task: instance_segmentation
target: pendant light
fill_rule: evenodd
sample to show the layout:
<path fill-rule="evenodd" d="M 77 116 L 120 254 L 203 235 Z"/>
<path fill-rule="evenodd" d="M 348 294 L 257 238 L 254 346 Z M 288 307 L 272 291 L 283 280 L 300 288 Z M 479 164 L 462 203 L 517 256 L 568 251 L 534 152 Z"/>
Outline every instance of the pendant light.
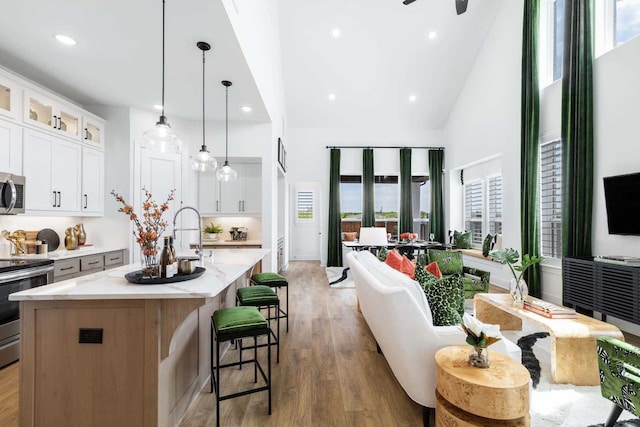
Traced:
<path fill-rule="evenodd" d="M 158 121 L 154 127 L 144 132 L 142 138 L 142 145 L 163 152 L 173 152 L 180 153 L 182 143 L 171 129 L 164 112 L 165 102 L 165 14 L 165 0 L 162 0 L 162 111 Z"/>
<path fill-rule="evenodd" d="M 221 83 L 225 86 L 226 96 L 226 111 L 225 144 L 225 161 L 223 166 L 216 171 L 216 175 L 218 180 L 226 182 L 233 181 L 237 178 L 237 172 L 229 166 L 228 157 L 228 89 L 232 84 L 231 82 L 226 80 Z"/>
<path fill-rule="evenodd" d="M 191 165 L 192 169 L 201 172 L 215 170 L 217 166 L 217 162 L 207 149 L 205 137 L 205 128 L 206 124 L 205 117 L 205 52 L 210 50 L 211 46 L 205 42 L 201 41 L 197 43 L 197 47 L 202 51 L 203 67 L 202 90 L 202 145 L 200 150 L 198 153 L 191 157 Z"/>

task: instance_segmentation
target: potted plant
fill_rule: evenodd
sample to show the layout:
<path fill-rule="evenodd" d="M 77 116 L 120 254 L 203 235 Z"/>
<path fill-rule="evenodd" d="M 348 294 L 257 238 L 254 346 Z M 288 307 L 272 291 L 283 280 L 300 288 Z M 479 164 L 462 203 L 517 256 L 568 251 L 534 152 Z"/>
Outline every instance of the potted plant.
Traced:
<path fill-rule="evenodd" d="M 507 264 L 512 272 L 513 277 L 510 281 L 509 291 L 514 301 L 519 303 L 523 302 L 528 294 L 528 286 L 522 277 L 525 271 L 531 266 L 541 262 L 545 258 L 537 256 L 531 256 L 527 254 L 523 254 L 520 265 L 514 265 L 519 262 L 520 257 L 518 251 L 512 248 L 504 248 L 506 249 L 494 250 L 489 253 L 493 260 L 497 261 L 503 264 Z"/>
<path fill-rule="evenodd" d="M 210 223 L 210 224 L 204 227 L 203 231 L 208 234 L 209 239 L 214 240 L 217 238 L 217 234 L 221 233 L 223 231 L 221 227 L 220 226 L 216 224 Z"/>

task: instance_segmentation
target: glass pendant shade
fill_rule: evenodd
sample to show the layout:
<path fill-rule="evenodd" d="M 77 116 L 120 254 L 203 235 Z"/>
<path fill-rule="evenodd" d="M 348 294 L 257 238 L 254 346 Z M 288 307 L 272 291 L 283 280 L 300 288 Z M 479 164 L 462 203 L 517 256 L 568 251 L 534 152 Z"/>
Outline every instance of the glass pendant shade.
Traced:
<path fill-rule="evenodd" d="M 237 176 L 237 172 L 229 166 L 228 157 L 228 88 L 233 84 L 229 81 L 225 80 L 221 82 L 223 86 L 225 86 L 226 99 L 226 103 L 225 138 L 225 160 L 224 164 L 221 168 L 216 171 L 216 176 L 219 181 L 227 182 L 236 180 Z"/>
<path fill-rule="evenodd" d="M 142 146 L 162 152 L 166 152 L 181 153 L 182 147 L 182 143 L 172 130 L 164 113 L 165 96 L 165 1 L 162 1 L 162 112 L 157 123 L 154 127 L 144 132 L 142 136 Z"/>
<path fill-rule="evenodd" d="M 193 170 L 200 172 L 204 172 L 214 170 L 217 168 L 217 161 L 210 153 L 204 145 L 203 145 L 200 151 L 191 157 L 191 166 Z"/>
<path fill-rule="evenodd" d="M 217 160 L 212 156 L 207 148 L 205 141 L 206 118 L 205 113 L 205 52 L 211 49 L 211 45 L 200 40 L 196 45 L 202 52 L 202 130 L 202 145 L 200 151 L 191 157 L 191 168 L 196 171 L 203 172 L 214 170 L 217 168 Z"/>
<path fill-rule="evenodd" d="M 182 143 L 172 130 L 170 125 L 169 125 L 165 116 L 160 116 L 159 120 L 154 127 L 144 132 L 142 136 L 142 146 L 150 148 L 162 152 L 170 152 L 181 153 Z"/>
<path fill-rule="evenodd" d="M 219 181 L 225 182 L 234 181 L 237 177 L 237 172 L 229 166 L 228 161 L 225 161 L 224 165 L 220 168 L 216 170 L 216 176 Z"/>

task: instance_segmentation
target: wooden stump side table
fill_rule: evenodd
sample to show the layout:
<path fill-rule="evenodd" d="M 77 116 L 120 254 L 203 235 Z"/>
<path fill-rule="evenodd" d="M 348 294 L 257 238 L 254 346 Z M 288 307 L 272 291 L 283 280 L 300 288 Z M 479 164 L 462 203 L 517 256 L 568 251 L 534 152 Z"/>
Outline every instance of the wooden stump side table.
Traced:
<path fill-rule="evenodd" d="M 497 352 L 489 351 L 490 367 L 486 369 L 469 366 L 468 359 L 471 346 L 447 346 L 435 353 L 436 367 L 436 425 L 449 426 L 521 426 L 526 427 L 530 426 L 529 401 L 530 375 L 524 366 L 507 356 Z"/>

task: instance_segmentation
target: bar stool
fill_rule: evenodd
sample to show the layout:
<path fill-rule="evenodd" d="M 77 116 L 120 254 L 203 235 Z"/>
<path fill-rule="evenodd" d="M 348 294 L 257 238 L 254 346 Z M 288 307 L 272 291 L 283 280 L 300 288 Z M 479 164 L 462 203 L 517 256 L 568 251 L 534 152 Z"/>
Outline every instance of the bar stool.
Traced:
<path fill-rule="evenodd" d="M 216 425 L 220 427 L 220 401 L 262 391 L 268 391 L 268 413 L 271 414 L 272 401 L 271 396 L 271 352 L 268 346 L 267 351 L 267 375 L 257 359 L 257 337 L 267 335 L 267 345 L 270 345 L 271 331 L 267 321 L 256 307 L 249 307 L 237 306 L 217 310 L 212 314 L 211 333 L 211 355 L 213 356 L 214 339 L 216 343 L 216 365 L 211 367 L 211 393 L 215 386 L 216 399 Z M 266 385 L 260 387 L 220 396 L 220 369 L 235 366 L 240 366 L 247 363 L 254 363 L 254 382 L 257 383 L 257 375 L 258 369 Z M 220 343 L 250 337 L 254 338 L 254 355 L 253 359 L 242 361 L 242 354 L 241 350 L 239 361 L 220 365 Z"/>
<path fill-rule="evenodd" d="M 261 285 L 250 286 L 238 288 L 236 292 L 236 300 L 238 306 L 252 306 L 260 309 L 265 307 L 268 311 L 266 319 L 270 328 L 273 339 L 268 345 L 276 345 L 277 351 L 277 363 L 279 363 L 279 342 L 280 328 L 279 305 L 279 299 L 276 293 L 270 287 Z M 271 320 L 276 320 L 277 324 L 277 336 L 271 327 Z M 275 307 L 275 316 L 271 317 L 271 309 Z M 240 357 L 242 357 L 242 343 L 240 340 Z M 261 344 L 258 347 L 264 346 L 268 344 Z"/>
<path fill-rule="evenodd" d="M 286 288 L 286 312 L 279 308 L 279 312 L 278 316 L 282 318 L 286 318 L 286 330 L 288 333 L 288 321 L 289 303 L 288 282 L 286 278 L 276 273 L 270 272 L 265 272 L 261 273 L 257 273 L 251 276 L 250 281 L 253 285 L 264 285 L 269 287 L 278 289 L 282 287 Z"/>

